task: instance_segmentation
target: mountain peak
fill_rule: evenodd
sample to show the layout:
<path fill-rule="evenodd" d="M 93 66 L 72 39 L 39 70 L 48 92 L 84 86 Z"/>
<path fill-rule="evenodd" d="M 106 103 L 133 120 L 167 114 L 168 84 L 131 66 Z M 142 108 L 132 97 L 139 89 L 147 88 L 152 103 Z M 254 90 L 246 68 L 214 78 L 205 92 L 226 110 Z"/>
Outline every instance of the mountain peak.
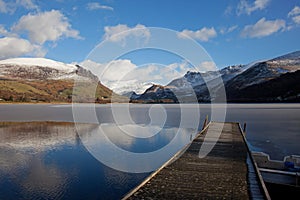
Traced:
<path fill-rule="evenodd" d="M 164 86 L 157 84 L 153 84 L 151 87 L 146 90 L 146 92 L 155 91 L 158 89 L 164 89 Z"/>
<path fill-rule="evenodd" d="M 189 71 L 188 70 L 184 76 L 185 77 L 191 76 L 200 75 L 200 72 Z"/>
<path fill-rule="evenodd" d="M 2 86 L 0 92 L 0 99 L 10 102 L 72 102 L 74 82 L 76 79 L 78 82 L 76 90 L 84 93 L 92 88 L 94 84 L 98 86 L 94 97 L 78 99 L 78 101 L 87 102 L 94 102 L 105 103 L 110 101 L 112 91 L 101 84 L 97 76 L 96 76 L 90 71 L 78 65 L 67 64 L 60 62 L 44 58 L 14 58 L 12 59 L 0 60 L 0 86 Z"/>
<path fill-rule="evenodd" d="M 85 69 L 78 65 L 69 64 L 65 64 L 65 63 L 44 58 L 11 58 L 13 59 L 0 60 L 0 77 L 5 78 L 12 79 L 35 80 L 51 80 L 49 79 L 56 80 L 60 79 L 75 80 L 90 80 L 99 81 L 97 77 L 88 70 Z"/>

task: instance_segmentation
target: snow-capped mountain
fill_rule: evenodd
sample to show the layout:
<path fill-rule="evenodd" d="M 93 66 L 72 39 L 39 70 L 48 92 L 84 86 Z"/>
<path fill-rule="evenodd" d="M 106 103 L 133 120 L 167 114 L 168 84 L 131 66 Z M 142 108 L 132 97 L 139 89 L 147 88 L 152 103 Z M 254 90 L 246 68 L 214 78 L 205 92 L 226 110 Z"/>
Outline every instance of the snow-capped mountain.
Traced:
<path fill-rule="evenodd" d="M 203 77 L 204 73 L 196 72 L 194 72 L 188 71 L 183 77 L 176 79 L 170 82 L 167 86 L 169 87 L 180 88 L 184 88 L 195 87 L 195 86 L 203 84 L 205 81 Z"/>
<path fill-rule="evenodd" d="M 202 72 L 194 72 L 188 71 L 183 77 L 173 80 L 166 86 L 173 87 L 180 89 L 200 86 L 206 83 L 217 79 L 218 78 L 222 78 L 223 82 L 226 82 L 238 75 L 240 74 L 255 64 L 253 63 L 246 65 L 237 65 L 229 66 L 218 71 L 211 71 L 200 73 Z"/>
<path fill-rule="evenodd" d="M 71 102 L 74 95 L 73 91 L 74 81 L 77 80 L 77 88 L 75 96 L 78 97 L 80 102 L 109 102 L 112 91 L 100 83 L 99 79 L 90 71 L 78 65 L 68 64 L 44 58 L 16 58 L 12 59 L 0 60 L 0 101 L 17 102 Z M 88 90 L 92 90 L 95 92 L 95 96 L 87 96 Z M 96 92 L 92 85 L 96 84 L 97 86 Z"/>
<path fill-rule="evenodd" d="M 252 85 L 258 84 L 277 78 L 282 75 L 289 72 L 289 73 L 294 72 L 300 69 L 300 51 L 297 51 L 292 53 L 269 60 L 255 63 L 252 67 L 248 68 L 247 70 L 231 79 L 227 84 L 227 88 L 243 89 Z"/>
<path fill-rule="evenodd" d="M 218 71 L 213 71 L 202 73 L 189 71 L 182 77 L 174 80 L 165 86 L 159 86 L 157 90 L 153 90 L 153 85 L 151 90 L 146 90 L 146 92 L 131 99 L 134 101 L 139 101 L 158 102 L 162 99 L 169 99 L 176 103 L 176 99 L 183 99 L 188 102 L 195 102 L 195 98 L 187 98 L 190 96 L 196 96 L 198 102 L 208 102 L 215 99 L 218 99 L 218 93 L 223 84 L 225 87 L 228 101 L 255 101 L 254 96 L 255 92 L 249 93 L 248 88 L 260 87 L 257 89 L 263 94 L 264 92 L 260 88 L 268 88 L 270 93 L 270 86 L 277 80 L 291 87 L 289 91 L 294 96 L 291 97 L 287 94 L 280 98 L 274 97 L 270 94 L 267 100 L 262 98 L 258 101 L 276 101 L 280 99 L 298 99 L 297 94 L 298 95 L 296 86 L 291 84 L 298 75 L 297 70 L 300 70 L 300 50 L 289 54 L 265 61 L 254 62 L 247 65 L 239 65 L 227 67 Z M 283 92 L 288 90 L 284 88 L 281 88 L 282 93 Z M 210 87 L 209 91 L 207 87 Z"/>
<path fill-rule="evenodd" d="M 56 69 L 62 71 L 70 72 L 77 68 L 74 65 L 62 63 L 63 62 L 55 61 L 50 59 L 42 58 L 13 58 L 11 59 L 2 60 L 1 59 L 0 64 L 14 65 L 25 66 L 33 66 L 48 67 Z"/>
<path fill-rule="evenodd" d="M 134 92 L 137 94 L 141 94 L 147 90 L 145 89 L 147 89 L 153 85 L 153 83 L 147 82 L 143 83 L 136 80 L 127 80 L 125 81 L 107 81 L 105 82 L 106 86 L 113 90 L 115 93 L 126 96 L 128 94 Z"/>
<path fill-rule="evenodd" d="M 65 79 L 80 80 L 85 80 L 89 79 L 98 80 L 97 77 L 87 70 L 86 70 L 78 65 L 67 64 L 60 62 L 48 59 L 42 58 L 14 58 L 12 59 L 0 60 L 0 77 L 5 78 L 18 79 L 37 80 L 35 79 L 44 80 L 48 79 L 55 80 Z"/>
<path fill-rule="evenodd" d="M 277 57 L 269 61 L 297 61 L 299 64 L 300 55 L 300 51 L 296 51 L 294 52 L 293 52 Z"/>
<path fill-rule="evenodd" d="M 137 101 L 142 100 L 153 103 L 158 103 L 169 102 L 171 103 L 178 102 L 178 100 L 175 95 L 171 88 L 159 85 L 153 84 L 152 86 L 148 88 L 145 92 L 139 95 L 135 94 L 137 93 L 132 93 L 130 97 L 132 99 L 130 100 Z"/>
<path fill-rule="evenodd" d="M 300 91 L 297 87 L 298 83 L 295 82 L 295 77 L 299 77 L 299 73 L 296 72 L 300 69 L 300 51 L 291 53 L 269 60 L 257 63 L 243 73 L 235 77 L 226 83 L 226 87 L 227 99 L 230 101 L 253 101 L 257 102 L 266 101 L 296 101 L 298 95 L 300 95 Z M 282 91 L 279 94 L 278 91 Z"/>

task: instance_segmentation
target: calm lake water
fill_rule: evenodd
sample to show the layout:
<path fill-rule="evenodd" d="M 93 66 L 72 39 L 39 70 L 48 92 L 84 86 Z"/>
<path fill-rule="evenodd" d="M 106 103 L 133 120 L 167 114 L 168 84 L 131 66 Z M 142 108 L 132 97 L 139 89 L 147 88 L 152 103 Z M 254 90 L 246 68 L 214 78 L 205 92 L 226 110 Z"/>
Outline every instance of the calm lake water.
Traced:
<path fill-rule="evenodd" d="M 300 104 L 230 104 L 225 107 L 221 104 L 212 106 L 208 104 L 204 105 L 187 104 L 183 105 L 161 105 L 164 107 L 149 105 L 116 105 L 117 113 L 112 111 L 111 105 L 96 105 L 95 112 L 97 123 L 91 123 L 89 114 L 90 105 L 78 105 L 80 116 L 73 116 L 72 105 L 0 105 L 0 199 L 119 199 L 149 175 L 149 171 L 155 169 L 161 165 L 191 140 L 202 126 L 205 116 L 214 114 L 213 120 L 221 120 L 224 116 L 226 121 L 247 122 L 247 139 L 253 150 L 266 152 L 274 159 L 282 159 L 284 155 L 300 154 Z M 127 110 L 132 120 L 130 124 L 127 120 L 123 109 Z M 125 115 L 116 125 L 116 114 Z M 80 123 L 73 124 L 75 117 Z M 198 109 L 200 120 L 196 120 Z M 113 149 L 122 149 L 119 153 Z M 112 149 L 109 142 L 114 144 Z"/>

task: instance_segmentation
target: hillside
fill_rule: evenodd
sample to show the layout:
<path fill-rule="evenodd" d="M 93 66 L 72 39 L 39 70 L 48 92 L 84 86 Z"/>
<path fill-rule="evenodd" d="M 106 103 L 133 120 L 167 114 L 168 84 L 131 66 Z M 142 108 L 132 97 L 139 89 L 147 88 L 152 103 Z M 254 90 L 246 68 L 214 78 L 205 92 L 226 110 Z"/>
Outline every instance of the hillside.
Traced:
<path fill-rule="evenodd" d="M 255 84 L 245 88 L 241 89 L 237 92 L 228 92 L 227 95 L 228 101 L 233 102 L 291 102 L 300 102 L 300 87 L 299 83 L 300 77 L 300 70 L 294 72 L 290 72 L 282 75 L 277 78 L 261 83 Z"/>
<path fill-rule="evenodd" d="M 92 102 L 105 103 L 110 102 L 110 98 L 113 93 L 110 89 L 101 84 L 97 77 L 87 70 L 78 65 L 65 64 L 60 62 L 42 58 L 16 58 L 14 59 L 9 59 L 0 61 L 0 102 L 58 102 L 71 103 L 74 94 L 73 92 L 74 82 L 79 83 L 77 89 L 77 95 L 80 95 L 83 102 Z M 95 93 L 94 97 L 86 97 L 87 91 L 94 90 L 93 85 L 98 85 Z"/>
<path fill-rule="evenodd" d="M 299 77 L 300 63 L 300 51 L 291 53 L 266 61 L 257 63 L 252 67 L 228 81 L 225 85 L 227 96 L 227 100 L 230 102 L 280 102 L 291 101 L 295 102 L 298 98 L 297 95 L 300 94 L 296 83 L 297 79 L 294 78 Z"/>

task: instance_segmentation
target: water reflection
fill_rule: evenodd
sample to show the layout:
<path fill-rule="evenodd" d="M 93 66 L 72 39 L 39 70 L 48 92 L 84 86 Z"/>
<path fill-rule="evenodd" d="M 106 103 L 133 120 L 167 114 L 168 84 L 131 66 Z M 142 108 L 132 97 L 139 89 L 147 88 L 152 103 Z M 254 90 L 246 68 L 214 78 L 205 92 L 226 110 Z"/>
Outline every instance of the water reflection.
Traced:
<path fill-rule="evenodd" d="M 44 151 L 48 149 L 55 148 L 65 145 L 75 145 L 78 139 L 76 135 L 74 126 L 70 123 L 58 123 L 42 122 L 20 123 L 16 123 L 2 122 L 0 130 L 0 146 L 15 149 L 26 151 L 31 151 L 36 153 Z"/>
<path fill-rule="evenodd" d="M 2 200 L 8 198 L 7 193 L 11 193 L 11 190 L 16 192 L 11 194 L 13 198 L 45 198 L 49 197 L 54 198 L 59 198 L 65 193 L 67 186 L 70 182 L 71 174 L 76 175 L 76 170 L 62 168 L 51 161 L 51 156 L 49 157 L 48 152 L 57 151 L 64 148 L 78 145 L 78 137 L 75 133 L 73 124 L 69 123 L 51 123 L 47 122 L 19 123 L 4 123 L 0 123 L 0 187 L 1 189 L 0 196 Z M 91 129 L 90 125 L 82 125 L 84 129 L 89 130 Z"/>
<path fill-rule="evenodd" d="M 83 144 L 87 141 L 93 141 L 89 147 L 95 151 L 101 151 L 103 155 L 107 155 L 115 160 L 111 160 L 121 166 L 128 166 L 133 168 L 140 163 L 111 151 L 110 147 L 105 143 L 108 141 L 125 152 L 136 154 L 144 154 L 154 152 L 160 152 L 166 146 L 170 146 L 169 151 L 162 154 L 158 154 L 151 159 L 143 161 L 144 165 L 151 168 L 159 166 L 167 160 L 177 151 L 190 140 L 191 136 L 195 131 L 187 129 L 183 130 L 172 128 L 163 129 L 157 134 L 148 138 L 138 138 L 122 133 L 122 129 L 118 128 L 115 124 L 77 124 L 57 122 L 40 122 L 20 123 L 0 122 L 0 199 L 118 199 L 143 180 L 150 173 L 126 173 L 113 169 L 106 163 L 101 163 L 88 152 Z M 135 131 L 135 126 L 125 125 L 127 130 Z M 99 134 L 100 129 L 105 130 L 106 135 Z M 157 131 L 157 126 L 152 128 Z"/>
<path fill-rule="evenodd" d="M 134 173 L 145 173 L 153 171 L 160 167 L 161 165 L 192 139 L 196 135 L 197 131 L 196 129 L 186 128 L 167 128 L 159 129 L 161 127 L 151 126 L 147 129 L 150 133 L 146 133 L 148 135 L 154 135 L 154 136 L 148 138 L 140 137 L 135 137 L 126 134 L 127 131 L 132 133 L 138 131 L 134 135 L 138 136 L 139 134 L 143 136 L 145 134 L 140 131 L 139 125 L 125 125 L 105 124 L 101 124 L 97 129 L 93 129 L 89 134 L 79 132 L 82 141 L 91 154 L 101 162 L 110 167 L 119 171 Z M 126 132 L 122 131 L 126 128 Z M 153 132 L 156 132 L 155 136 Z"/>

